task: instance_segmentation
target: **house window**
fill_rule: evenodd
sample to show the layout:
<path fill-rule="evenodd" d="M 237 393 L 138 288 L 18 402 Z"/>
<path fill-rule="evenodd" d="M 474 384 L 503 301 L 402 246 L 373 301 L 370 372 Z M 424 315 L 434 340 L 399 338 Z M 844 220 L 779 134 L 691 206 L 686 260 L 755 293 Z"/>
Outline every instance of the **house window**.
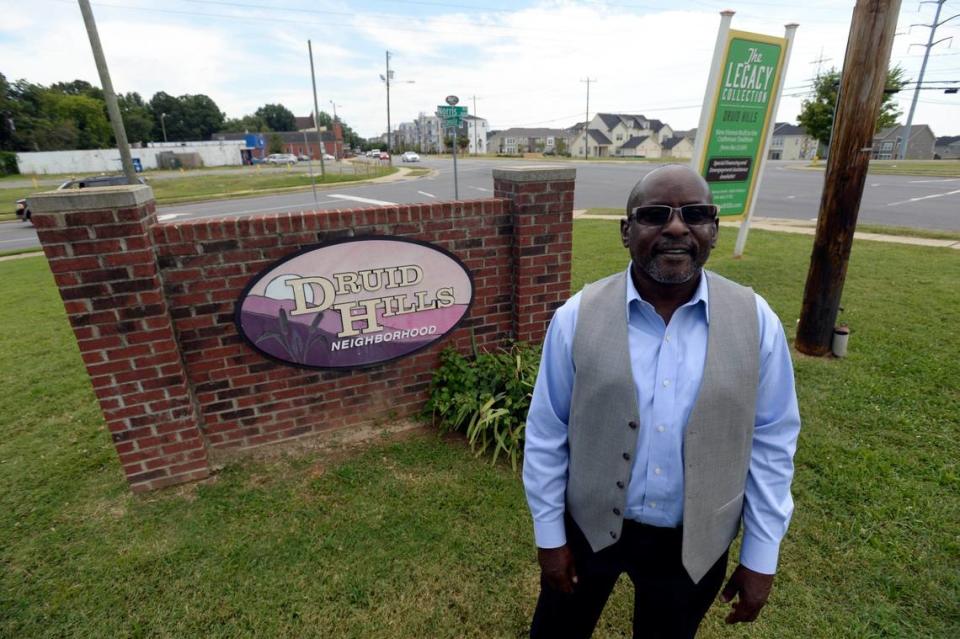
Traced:
<path fill-rule="evenodd" d="M 774 136 L 772 140 L 772 148 L 783 148 L 784 140 L 782 136 Z M 773 159 L 779 159 L 778 157 Z"/>
<path fill-rule="evenodd" d="M 551 147 L 555 145 L 555 141 L 554 137 L 547 137 L 546 142 L 547 147 Z"/>
<path fill-rule="evenodd" d="M 890 141 L 886 141 L 882 143 L 881 148 L 882 151 L 892 151 L 894 142 Z M 882 159 L 890 159 L 888 158 L 879 158 Z"/>
<path fill-rule="evenodd" d="M 515 138 L 509 137 L 511 138 L 506 138 L 505 141 L 506 144 L 511 145 L 515 144 Z"/>

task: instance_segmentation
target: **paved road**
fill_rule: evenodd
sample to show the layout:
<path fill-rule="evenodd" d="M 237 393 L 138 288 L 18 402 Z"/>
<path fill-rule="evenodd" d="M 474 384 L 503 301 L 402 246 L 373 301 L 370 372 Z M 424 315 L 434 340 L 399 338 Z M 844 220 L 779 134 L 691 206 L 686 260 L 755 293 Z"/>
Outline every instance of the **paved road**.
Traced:
<path fill-rule="evenodd" d="M 160 220 L 185 219 L 319 208 L 324 209 L 449 200 L 454 198 L 452 161 L 448 160 L 425 160 L 420 166 L 435 169 L 431 175 L 412 180 L 338 187 L 319 191 L 316 205 L 310 191 L 287 194 L 160 207 Z M 931 229 L 960 231 L 960 178 L 932 178 L 904 176 L 868 175 L 859 218 L 860 222 Z M 765 217 L 809 220 L 816 218 L 823 181 L 822 171 L 799 168 L 803 163 L 773 162 L 768 165 L 758 199 L 756 214 Z M 646 164 L 562 162 L 557 166 L 574 166 L 577 170 L 575 208 L 611 207 L 622 208 L 629 190 L 638 178 L 656 166 Z M 512 165 L 508 162 L 493 160 L 461 160 L 458 167 L 460 198 L 478 199 L 492 197 L 492 168 Z M 28 224 L 0 224 L 0 250 L 37 245 L 36 236 Z"/>

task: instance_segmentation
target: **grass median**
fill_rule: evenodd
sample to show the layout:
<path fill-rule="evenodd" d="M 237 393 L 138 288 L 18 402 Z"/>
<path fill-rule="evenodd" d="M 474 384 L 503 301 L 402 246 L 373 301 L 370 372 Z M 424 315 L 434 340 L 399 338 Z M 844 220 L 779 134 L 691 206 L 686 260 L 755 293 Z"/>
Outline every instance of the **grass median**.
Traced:
<path fill-rule="evenodd" d="M 476 459 L 458 438 L 444 439 L 430 432 L 399 441 L 381 441 L 335 454 L 301 451 L 230 463 L 214 481 L 135 497 L 127 489 L 50 274 L 42 257 L 0 263 L 0 355 L 5 363 L 0 373 L 0 598 L 0 636 L 262 637 L 521 637 L 526 631 L 538 587 L 532 533 L 519 478 L 508 467 Z M 852 326 L 849 357 L 845 361 L 794 356 L 804 425 L 797 457 L 796 510 L 770 604 L 753 627 L 727 628 L 719 604 L 708 615 L 701 638 L 960 637 L 956 603 L 960 598 L 960 496 L 958 426 L 960 266 L 954 251 L 858 242 L 854 248 L 845 290 L 843 319 Z M 810 252 L 810 237 L 753 231 L 750 252 L 740 261 L 730 259 L 734 234 L 723 228 L 711 267 L 760 291 L 780 316 L 792 341 Z M 573 289 L 625 266 L 615 221 L 582 220 L 575 223 Z M 620 581 L 595 637 L 629 636 L 630 588 Z"/>
<path fill-rule="evenodd" d="M 891 175 L 924 176 L 952 178 L 960 177 L 960 161 L 956 160 L 871 160 L 869 166 L 868 173 L 875 175 Z M 817 168 L 824 169 L 827 161 L 822 159 L 815 164 L 808 165 L 809 168 Z"/>
<path fill-rule="evenodd" d="M 288 171 L 281 168 L 268 167 L 261 170 L 237 175 L 224 174 L 190 175 L 185 177 L 148 181 L 159 205 L 206 200 L 256 196 L 308 189 L 311 185 L 311 177 L 308 173 Z M 316 170 L 315 183 L 319 186 L 351 182 L 385 176 L 397 172 L 395 167 L 368 165 L 349 165 L 349 171 L 340 173 L 329 170 L 322 180 L 319 175 L 319 166 Z M 15 219 L 15 201 L 39 190 L 37 188 L 0 188 L 0 221 Z"/>

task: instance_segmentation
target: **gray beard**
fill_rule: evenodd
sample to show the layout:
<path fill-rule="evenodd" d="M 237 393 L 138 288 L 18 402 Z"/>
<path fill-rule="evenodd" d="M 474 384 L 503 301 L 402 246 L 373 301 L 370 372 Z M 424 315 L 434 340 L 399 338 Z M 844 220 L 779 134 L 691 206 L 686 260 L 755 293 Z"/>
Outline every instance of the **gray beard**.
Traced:
<path fill-rule="evenodd" d="M 642 264 L 643 271 L 652 279 L 657 282 L 663 284 L 680 284 L 688 282 L 699 275 L 702 270 L 702 265 L 694 263 L 691 268 L 683 271 L 677 271 L 673 270 L 669 271 L 662 270 L 656 259 L 651 259 Z"/>

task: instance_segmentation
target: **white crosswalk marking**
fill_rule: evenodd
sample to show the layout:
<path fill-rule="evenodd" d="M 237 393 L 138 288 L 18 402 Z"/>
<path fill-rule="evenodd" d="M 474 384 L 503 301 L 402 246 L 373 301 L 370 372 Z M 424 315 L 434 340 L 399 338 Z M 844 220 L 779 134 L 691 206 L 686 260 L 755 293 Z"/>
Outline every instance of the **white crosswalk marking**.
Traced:
<path fill-rule="evenodd" d="M 383 205 L 395 205 L 398 203 L 368 198 L 356 196 L 339 194 L 329 194 L 328 197 L 370 204 Z"/>

